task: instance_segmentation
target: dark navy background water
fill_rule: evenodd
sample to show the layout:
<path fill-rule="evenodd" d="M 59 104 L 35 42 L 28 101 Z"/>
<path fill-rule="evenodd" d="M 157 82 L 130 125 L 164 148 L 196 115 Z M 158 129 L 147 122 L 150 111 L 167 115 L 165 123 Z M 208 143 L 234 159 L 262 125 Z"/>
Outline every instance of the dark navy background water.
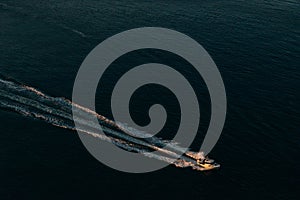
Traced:
<path fill-rule="evenodd" d="M 124 1 L 68 0 L 60 1 L 18 0 L 12 1 L 0 0 L 0 73 L 37 88 L 54 96 L 71 97 L 73 82 L 82 61 L 92 48 L 108 37 L 125 30 L 138 27 L 151 26 L 170 28 L 184 33 L 201 43 L 210 54 L 219 68 L 225 83 L 228 101 L 227 119 L 221 138 L 210 155 L 223 165 L 220 170 L 206 173 L 170 166 L 159 171 L 145 174 L 129 174 L 116 171 L 103 165 L 92 157 L 82 145 L 76 133 L 55 127 L 43 122 L 24 117 L 4 110 L 0 110 L 0 199 L 42 199 L 59 198 L 82 199 L 87 197 L 106 198 L 159 199 L 163 198 L 230 199 L 296 199 L 300 194 L 299 150 L 300 100 L 299 42 L 300 38 L 300 4 L 298 0 L 266 1 L 259 0 L 245 1 L 240 0 L 200 1 Z M 102 81 L 107 87 L 97 94 L 97 111 L 102 114 L 111 117 L 107 97 L 108 92 L 113 83 L 108 82 L 119 76 L 122 70 L 144 62 L 155 61 L 169 64 L 181 69 L 198 90 L 204 112 L 203 117 L 203 131 L 199 130 L 199 135 L 192 148 L 200 147 L 201 139 L 209 118 L 209 98 L 200 78 L 190 71 L 183 61 L 172 59 L 175 55 L 165 55 L 161 52 L 142 52 L 130 54 L 128 58 L 120 59 Z M 150 95 L 144 97 L 142 91 L 135 96 L 144 103 L 132 103 L 133 114 L 141 117 L 139 123 L 147 122 L 144 106 L 151 104 L 160 93 L 150 88 Z M 175 120 L 178 110 L 172 102 L 168 107 Z M 168 103 L 168 98 L 162 95 L 155 100 Z M 166 130 L 176 127 L 175 121 L 169 125 Z M 170 138 L 167 130 L 163 135 Z"/>

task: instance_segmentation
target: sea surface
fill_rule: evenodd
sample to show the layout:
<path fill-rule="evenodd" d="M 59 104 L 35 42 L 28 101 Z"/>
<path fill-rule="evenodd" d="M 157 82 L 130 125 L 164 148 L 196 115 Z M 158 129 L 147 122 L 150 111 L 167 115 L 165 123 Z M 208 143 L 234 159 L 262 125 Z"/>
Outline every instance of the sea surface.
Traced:
<path fill-rule="evenodd" d="M 129 0 L 125 1 L 91 0 L 51 0 L 47 1 L 35 0 L 0 0 L 0 74 L 7 79 L 33 87 L 51 96 L 71 99 L 73 84 L 78 70 L 83 60 L 93 48 L 108 37 L 129 29 L 141 27 L 163 27 L 179 31 L 198 41 L 208 52 L 214 60 L 222 76 L 226 89 L 228 107 L 226 122 L 221 136 L 216 146 L 210 154 L 222 167 L 218 170 L 205 173 L 187 168 L 179 168 L 172 165 L 158 171 L 142 174 L 132 174 L 116 171 L 97 161 L 84 147 L 75 131 L 64 129 L 8 109 L 0 109 L 0 199 L 83 199 L 87 198 L 114 199 L 287 199 L 298 199 L 300 195 L 300 133 L 299 129 L 300 121 L 300 2 L 296 0 L 258 0 L 246 1 L 242 0 L 164 1 Z M 188 63 L 177 56 L 167 52 L 150 49 L 132 52 L 119 58 L 106 72 L 99 84 L 96 100 L 97 113 L 112 119 L 110 107 L 110 95 L 114 85 L 121 76 L 134 66 L 151 62 L 161 63 L 172 66 L 187 78 L 197 93 L 201 109 L 201 120 L 198 135 L 190 148 L 195 151 L 199 150 L 210 119 L 210 98 L 205 84 Z M 178 103 L 166 89 L 152 84 L 147 88 L 142 88 L 134 94 L 130 107 L 133 118 L 139 125 L 145 125 L 150 122 L 147 114 L 149 106 L 158 103 L 165 105 L 168 115 L 166 127 L 157 135 L 164 139 L 172 139 L 180 118 Z"/>

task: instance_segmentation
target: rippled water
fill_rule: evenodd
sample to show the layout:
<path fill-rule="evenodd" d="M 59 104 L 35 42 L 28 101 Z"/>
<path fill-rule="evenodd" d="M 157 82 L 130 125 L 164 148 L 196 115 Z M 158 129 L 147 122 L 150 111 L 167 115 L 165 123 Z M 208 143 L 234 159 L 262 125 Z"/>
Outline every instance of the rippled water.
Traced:
<path fill-rule="evenodd" d="M 0 110 L 1 128 L 0 141 L 0 193 L 3 199 L 56 197 L 73 198 L 112 196 L 116 198 L 163 198 L 242 199 L 295 199 L 299 194 L 299 140 L 300 109 L 299 104 L 300 73 L 299 69 L 300 9 L 300 1 L 192 1 L 188 3 L 181 1 L 95 1 L 91 0 L 59 1 L 18 0 L 12 1 L 0 0 L 0 73 L 41 90 L 53 96 L 70 98 L 74 79 L 82 61 L 92 48 L 109 36 L 131 28 L 147 26 L 156 26 L 170 28 L 185 33 L 202 44 L 215 61 L 223 77 L 227 93 L 228 103 L 227 119 L 221 138 L 210 155 L 222 165 L 220 170 L 206 174 L 186 169 L 181 169 L 170 166 L 160 171 L 140 175 L 117 172 L 99 163 L 85 150 L 76 133 L 50 126 L 42 122 L 30 119 L 5 110 Z M 105 78 L 101 81 L 97 95 L 97 111 L 105 116 L 110 117 L 108 94 L 110 93 L 114 83 L 123 72 L 139 64 L 153 61 L 171 65 L 183 73 L 198 91 L 201 107 L 201 121 L 199 136 L 191 148 L 199 148 L 209 120 L 209 97 L 200 77 L 196 76 L 187 64 L 176 56 L 157 51 L 142 51 L 133 53 L 119 59 L 107 73 Z M 165 138 L 172 137 L 171 133 L 178 122 L 177 102 L 169 101 L 169 96 L 160 96 L 161 88 L 148 88 L 147 96 L 143 91 L 136 93 L 132 113 L 140 124 L 147 123 L 145 107 L 155 102 L 165 104 L 169 110 L 170 118 L 166 127 L 160 135 Z"/>

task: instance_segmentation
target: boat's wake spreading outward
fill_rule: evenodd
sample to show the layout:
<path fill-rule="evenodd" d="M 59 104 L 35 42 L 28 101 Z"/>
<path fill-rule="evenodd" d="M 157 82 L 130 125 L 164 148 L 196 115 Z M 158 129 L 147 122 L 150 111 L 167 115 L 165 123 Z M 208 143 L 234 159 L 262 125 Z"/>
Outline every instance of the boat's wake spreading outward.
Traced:
<path fill-rule="evenodd" d="M 206 170 L 198 164 L 196 160 L 203 159 L 203 155 L 201 154 L 189 151 L 187 152 L 181 147 L 176 144 L 153 137 L 145 139 L 141 139 L 130 136 L 133 134 L 127 134 L 131 129 L 120 123 L 117 123 L 88 109 L 74 103 L 67 99 L 60 97 L 52 97 L 33 88 L 19 83 L 13 80 L 7 79 L 2 77 L 0 80 L 0 108 L 14 111 L 23 115 L 37 119 L 39 119 L 56 126 L 76 131 L 72 115 L 72 105 L 75 109 L 74 111 L 81 117 L 75 120 L 81 124 L 82 124 L 80 132 L 108 142 L 112 142 L 119 147 L 129 151 L 140 153 L 148 157 L 149 157 L 173 164 L 178 167 L 191 167 L 196 170 Z M 103 130 L 106 134 L 99 134 L 98 127 L 90 120 L 92 116 L 96 116 Z M 186 153 L 174 162 L 173 158 L 179 157 L 178 154 L 182 154 Z M 171 147 L 167 150 L 161 148 L 167 144 Z M 162 154 L 158 155 L 150 152 L 154 150 L 159 152 Z M 145 134 L 141 132 L 138 134 Z"/>

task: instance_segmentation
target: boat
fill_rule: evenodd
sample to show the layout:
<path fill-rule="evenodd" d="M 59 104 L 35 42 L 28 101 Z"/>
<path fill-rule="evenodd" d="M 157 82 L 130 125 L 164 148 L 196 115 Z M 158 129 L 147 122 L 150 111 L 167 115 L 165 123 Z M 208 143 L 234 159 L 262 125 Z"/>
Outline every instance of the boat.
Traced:
<path fill-rule="evenodd" d="M 213 159 L 211 159 L 207 156 L 204 155 L 204 151 L 203 153 L 202 151 L 198 152 L 189 151 L 185 153 L 186 156 L 191 158 L 195 160 L 196 162 L 196 166 L 200 171 L 204 171 L 216 169 L 220 168 L 220 164 L 216 163 Z"/>
<path fill-rule="evenodd" d="M 201 171 L 204 171 L 216 169 L 220 168 L 220 164 L 216 163 L 214 160 L 207 157 L 203 158 L 205 159 L 197 159 L 197 165 L 201 167 Z"/>

